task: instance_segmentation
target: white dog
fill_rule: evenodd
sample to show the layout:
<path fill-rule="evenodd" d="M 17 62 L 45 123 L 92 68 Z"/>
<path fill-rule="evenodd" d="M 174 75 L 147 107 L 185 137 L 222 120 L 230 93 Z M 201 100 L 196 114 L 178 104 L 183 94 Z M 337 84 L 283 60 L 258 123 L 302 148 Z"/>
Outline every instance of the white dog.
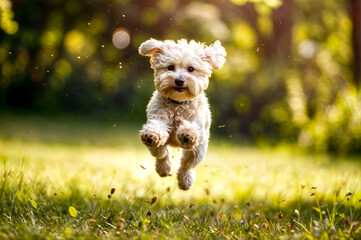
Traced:
<path fill-rule="evenodd" d="M 177 173 L 179 189 L 187 190 L 192 187 L 195 177 L 194 169 L 203 159 L 207 149 L 209 138 L 209 132 L 211 121 L 211 115 L 207 99 L 203 90 L 207 89 L 212 70 L 221 68 L 225 61 L 226 51 L 217 40 L 213 45 L 209 46 L 193 41 L 188 42 L 183 39 L 176 42 L 170 40 L 160 41 L 154 39 L 150 39 L 140 45 L 139 54 L 150 57 L 151 66 L 154 70 L 154 80 L 156 89 L 147 107 L 147 122 L 140 131 L 140 135 L 143 142 L 148 148 L 150 152 L 156 159 L 156 171 L 162 177 L 170 176 L 171 166 L 168 145 L 174 147 L 179 147 L 183 148 L 180 167 Z"/>

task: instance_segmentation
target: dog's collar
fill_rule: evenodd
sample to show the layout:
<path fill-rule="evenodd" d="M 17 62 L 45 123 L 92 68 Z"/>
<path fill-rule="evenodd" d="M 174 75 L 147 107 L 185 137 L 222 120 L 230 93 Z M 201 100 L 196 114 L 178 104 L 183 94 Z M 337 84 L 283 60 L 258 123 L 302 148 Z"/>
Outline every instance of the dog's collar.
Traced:
<path fill-rule="evenodd" d="M 169 100 L 173 103 L 181 105 L 187 105 L 191 103 L 191 100 L 178 102 L 179 101 L 174 100 L 170 98 L 167 99 Z"/>

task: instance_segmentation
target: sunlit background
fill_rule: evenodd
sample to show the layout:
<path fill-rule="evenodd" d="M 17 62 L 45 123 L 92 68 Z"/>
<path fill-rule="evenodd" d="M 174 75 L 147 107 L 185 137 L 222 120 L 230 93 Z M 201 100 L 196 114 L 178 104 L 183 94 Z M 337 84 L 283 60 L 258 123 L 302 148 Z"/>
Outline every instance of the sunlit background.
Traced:
<path fill-rule="evenodd" d="M 101 114 L 115 114 L 124 122 L 145 122 L 145 106 L 154 89 L 152 73 L 147 59 L 138 55 L 138 46 L 148 38 L 165 39 L 193 39 L 209 44 L 217 40 L 221 41 L 228 53 L 225 66 L 213 74 L 208 92 L 213 115 L 213 134 L 237 142 L 268 144 L 290 143 L 305 149 L 320 152 L 352 153 L 361 151 L 361 99 L 359 90 L 361 58 L 361 24 L 357 20 L 361 13 L 360 7 L 357 0 L 344 1 L 332 0 L 217 0 L 200 1 L 180 0 L 97 0 L 91 1 L 69 0 L 26 1 L 14 0 L 1 0 L 0 63 L 1 67 L 0 92 L 0 106 L 3 111 L 22 111 L 46 114 L 72 113 L 88 115 Z"/>

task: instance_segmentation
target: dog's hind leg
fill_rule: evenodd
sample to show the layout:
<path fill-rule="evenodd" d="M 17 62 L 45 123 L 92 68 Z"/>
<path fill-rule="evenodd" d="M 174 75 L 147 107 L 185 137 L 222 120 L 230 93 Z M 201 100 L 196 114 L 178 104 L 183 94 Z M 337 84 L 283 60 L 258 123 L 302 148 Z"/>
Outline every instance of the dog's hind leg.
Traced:
<path fill-rule="evenodd" d="M 155 164 L 157 173 L 162 177 L 166 177 L 172 175 L 170 174 L 171 168 L 171 164 L 169 158 L 169 150 L 167 146 L 165 145 L 161 145 L 163 146 L 155 147 L 148 147 L 149 150 L 153 157 L 154 156 L 156 158 L 156 162 Z"/>
<path fill-rule="evenodd" d="M 181 160 L 181 164 L 178 170 L 177 176 L 178 180 L 178 184 L 179 188 L 183 190 L 187 190 L 191 188 L 195 180 L 195 172 L 194 170 L 197 165 L 203 160 L 208 146 L 208 141 L 206 141 L 189 150 L 187 149 L 183 149 Z"/>

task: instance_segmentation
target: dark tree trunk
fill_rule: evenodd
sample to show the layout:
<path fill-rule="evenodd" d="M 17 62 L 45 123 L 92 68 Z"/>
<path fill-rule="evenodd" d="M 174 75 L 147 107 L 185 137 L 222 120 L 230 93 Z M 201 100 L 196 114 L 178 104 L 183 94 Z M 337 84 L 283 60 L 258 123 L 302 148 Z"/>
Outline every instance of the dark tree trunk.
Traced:
<path fill-rule="evenodd" d="M 259 48 L 260 47 L 263 53 L 259 53 L 265 55 L 265 59 L 268 59 L 287 62 L 291 56 L 292 36 L 292 22 L 293 4 L 294 6 L 293 0 L 283 0 L 282 5 L 276 9 L 272 10 L 273 34 L 271 38 L 265 37 L 259 32 L 257 25 L 257 12 L 253 3 L 249 2 L 240 7 L 240 10 L 243 18 L 250 24 L 257 35 Z"/>
<path fill-rule="evenodd" d="M 280 59 L 284 61 L 291 57 L 292 35 L 292 16 L 293 0 L 284 0 L 281 6 L 273 11 L 272 18 L 273 18 L 274 34 L 270 44 L 271 44 L 270 48 L 271 48 L 275 55 L 276 59 Z"/>
<path fill-rule="evenodd" d="M 349 0 L 349 12 L 353 27 L 352 32 L 352 39 L 353 61 L 352 66 L 353 68 L 353 79 L 356 86 L 360 87 L 361 83 L 361 1 L 359 0 Z"/>

